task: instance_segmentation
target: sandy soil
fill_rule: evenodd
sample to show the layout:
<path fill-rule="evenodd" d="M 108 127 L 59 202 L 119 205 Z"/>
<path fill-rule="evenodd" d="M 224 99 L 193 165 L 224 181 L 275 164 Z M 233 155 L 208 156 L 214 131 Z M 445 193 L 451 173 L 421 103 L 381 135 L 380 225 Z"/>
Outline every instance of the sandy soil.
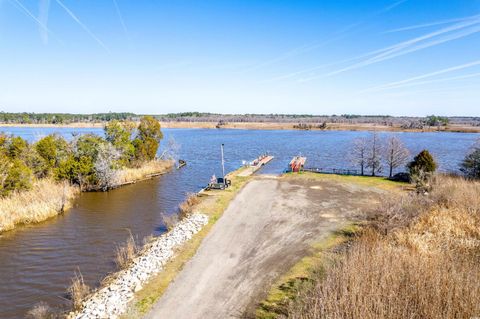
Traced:
<path fill-rule="evenodd" d="M 187 264 L 147 316 L 147 318 L 174 318 L 178 319 L 209 318 L 238 318 L 263 297 L 269 287 L 276 277 L 291 268 L 299 259 L 307 254 L 312 243 L 320 240 L 348 221 L 360 217 L 378 198 L 382 191 L 370 187 L 345 185 L 330 181 L 291 180 L 268 177 L 254 179 L 242 189 L 203 241 L 196 254 Z"/>

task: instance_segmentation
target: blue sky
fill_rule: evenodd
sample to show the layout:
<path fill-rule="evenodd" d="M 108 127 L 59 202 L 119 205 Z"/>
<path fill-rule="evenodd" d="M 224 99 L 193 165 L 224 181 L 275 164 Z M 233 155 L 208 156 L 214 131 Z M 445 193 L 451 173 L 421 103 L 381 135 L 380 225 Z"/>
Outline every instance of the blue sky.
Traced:
<path fill-rule="evenodd" d="M 480 115 L 480 0 L 416 0 L 244 1 L 62 0 L 0 0 L 0 111 L 10 111 L 90 113 L 94 112 L 121 111 L 153 114 L 188 111 L 231 113 L 386 114 L 395 115 Z"/>

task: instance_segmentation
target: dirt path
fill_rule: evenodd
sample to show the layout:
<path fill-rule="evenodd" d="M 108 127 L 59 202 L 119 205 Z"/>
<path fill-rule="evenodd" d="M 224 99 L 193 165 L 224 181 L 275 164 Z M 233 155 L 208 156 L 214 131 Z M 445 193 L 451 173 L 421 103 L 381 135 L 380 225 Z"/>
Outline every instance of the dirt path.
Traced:
<path fill-rule="evenodd" d="M 347 221 L 355 218 L 378 197 L 378 193 L 371 188 L 324 181 L 291 180 L 270 178 L 260 178 L 250 182 L 235 198 L 204 240 L 195 255 L 187 264 L 147 316 L 147 318 L 173 318 L 177 319 L 210 318 L 238 318 L 264 294 L 265 290 L 276 277 L 287 270 L 309 251 L 310 243 L 317 241 L 342 225 Z"/>

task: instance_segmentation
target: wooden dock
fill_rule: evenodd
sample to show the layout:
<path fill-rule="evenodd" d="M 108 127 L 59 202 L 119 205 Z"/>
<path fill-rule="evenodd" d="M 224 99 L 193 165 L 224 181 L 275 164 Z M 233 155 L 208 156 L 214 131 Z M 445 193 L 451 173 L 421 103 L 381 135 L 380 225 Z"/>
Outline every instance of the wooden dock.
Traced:
<path fill-rule="evenodd" d="M 245 176 L 249 176 L 253 174 L 259 170 L 262 167 L 271 161 L 275 157 L 268 155 L 257 158 L 256 160 L 255 160 L 243 170 L 238 174 L 238 176 L 245 177 Z"/>

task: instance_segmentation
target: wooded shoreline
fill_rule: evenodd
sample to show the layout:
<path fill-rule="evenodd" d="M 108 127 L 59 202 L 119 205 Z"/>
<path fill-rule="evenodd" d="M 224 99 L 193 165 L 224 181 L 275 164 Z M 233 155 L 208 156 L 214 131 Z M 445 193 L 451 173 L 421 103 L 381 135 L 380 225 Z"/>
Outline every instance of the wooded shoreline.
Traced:
<path fill-rule="evenodd" d="M 78 186 L 63 182 L 57 182 L 50 178 L 35 181 L 32 189 L 15 192 L 3 198 L 0 198 L 0 233 L 11 230 L 21 225 L 39 223 L 68 211 L 72 206 L 74 200 L 81 192 Z M 119 171 L 119 176 L 118 183 L 113 185 L 108 189 L 112 189 L 132 184 L 162 175 L 172 169 L 174 165 L 174 161 L 156 161 L 147 162 L 138 168 L 126 168 Z M 99 189 L 84 189 L 81 191 L 102 191 Z"/>

